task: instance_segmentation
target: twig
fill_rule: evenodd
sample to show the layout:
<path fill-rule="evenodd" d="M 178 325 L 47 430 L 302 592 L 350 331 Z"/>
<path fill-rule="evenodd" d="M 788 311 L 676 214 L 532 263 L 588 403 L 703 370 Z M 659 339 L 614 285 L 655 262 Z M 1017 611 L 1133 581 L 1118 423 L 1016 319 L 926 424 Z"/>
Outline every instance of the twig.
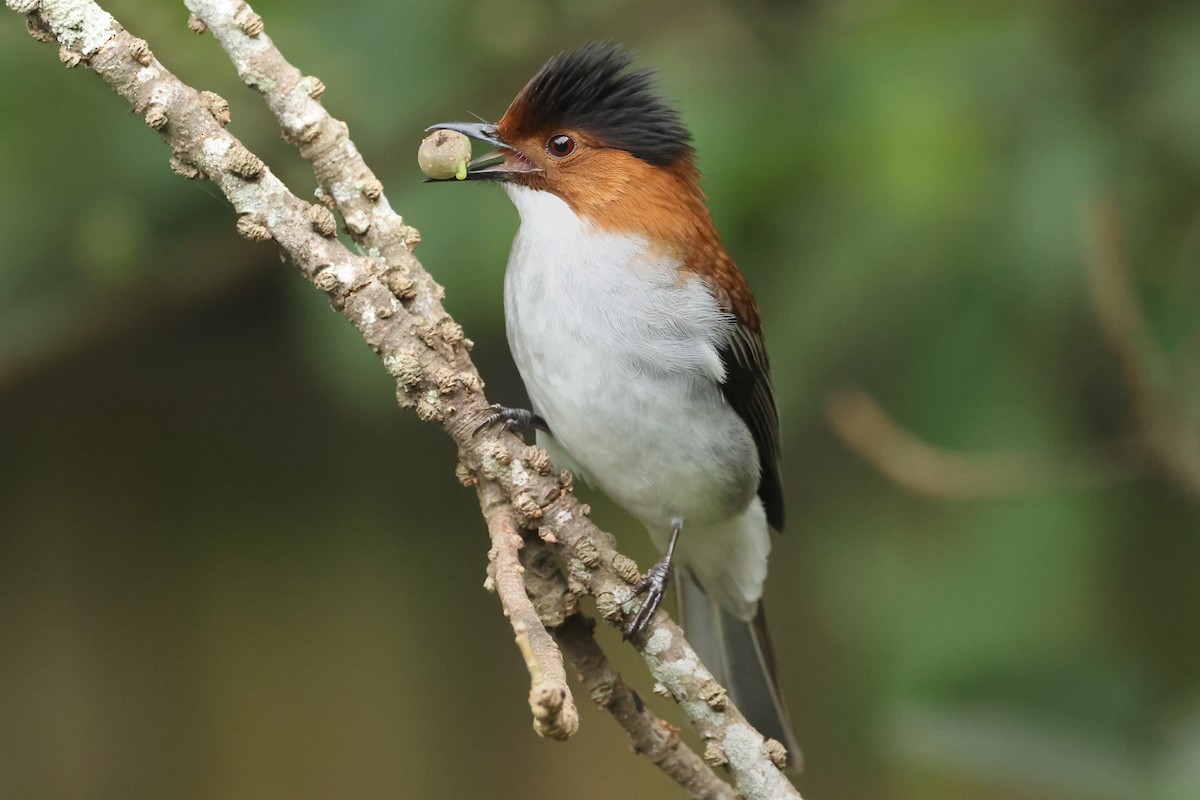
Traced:
<path fill-rule="evenodd" d="M 530 596 L 538 599 L 541 618 L 587 688 L 593 702 L 608 711 L 626 733 L 633 751 L 646 757 L 697 800 L 733 800 L 736 796 L 731 787 L 720 779 L 709 765 L 683 743 L 678 729 L 654 714 L 614 668 L 593 636 L 594 622 L 579 613 L 576 600 L 548 546 L 538 539 L 530 539 L 519 554 Z"/>
<path fill-rule="evenodd" d="M 389 204 L 381 184 L 350 139 L 348 124 L 331 116 L 319 100 L 326 88 L 318 78 L 304 75 L 285 59 L 265 32 L 261 18 L 243 0 L 183 0 L 187 7 L 211 32 L 234 65 L 240 78 L 250 87 L 258 91 L 275 116 L 286 140 L 297 147 L 301 156 L 313 166 L 321 200 L 341 213 L 346 231 L 383 266 L 381 277 L 396 294 L 406 299 L 411 312 L 436 317 L 445 317 L 440 302 L 444 292 L 410 253 L 420 239 L 417 229 L 405 224 Z"/>
<path fill-rule="evenodd" d="M 645 756 L 683 788 L 690 797 L 702 800 L 731 800 L 739 796 L 713 772 L 712 766 L 720 766 L 723 760 L 716 749 L 712 751 L 713 765 L 709 764 L 684 744 L 678 729 L 653 714 L 613 667 L 592 634 L 593 621 L 576 614 L 554 631 L 555 638 L 589 690 L 589 695 L 594 702 L 609 712 L 626 733 L 634 752 Z"/>
<path fill-rule="evenodd" d="M 997 454 L 970 454 L 951 451 L 928 443 L 900 427 L 874 397 L 859 389 L 845 388 L 831 395 L 825 409 L 832 428 L 848 446 L 883 474 L 909 491 L 941 498 L 975 498 L 1034 493 L 1070 486 L 1100 485 L 1132 479 L 1142 471 L 1142 459 L 1137 441 L 1126 438 L 1065 453 L 1016 452 Z"/>
<path fill-rule="evenodd" d="M 1111 199 L 1095 203 L 1084 216 L 1089 249 L 1088 276 L 1093 302 L 1102 331 L 1118 359 L 1133 401 L 1136 433 L 1069 453 L 962 454 L 936 447 L 901 428 L 875 399 L 858 389 L 843 389 L 830 397 L 826 413 L 832 427 L 843 441 L 882 473 L 911 491 L 946 498 L 981 497 L 1033 492 L 1062 487 L 1110 483 L 1136 478 L 1150 461 L 1179 487 L 1200 500 L 1200 425 L 1184 411 L 1183 381 L 1173 374 L 1170 360 L 1157 344 L 1140 306 L 1115 204 Z"/>
<path fill-rule="evenodd" d="M 1200 432 L 1181 409 L 1180 392 L 1168 359 L 1157 344 L 1141 309 L 1122 231 L 1118 209 L 1110 198 L 1088 208 L 1085 222 L 1089 246 L 1088 275 L 1093 301 L 1100 326 L 1119 361 L 1132 397 L 1137 421 L 1147 453 L 1173 482 L 1196 498 L 1200 498 Z"/>
<path fill-rule="evenodd" d="M 541 736 L 565 741 L 577 731 L 579 723 L 578 711 L 567 682 L 561 653 L 545 627 L 527 593 L 518 551 L 524 545 L 514 512 L 500 488 L 491 483 L 481 487 L 480 494 L 491 540 L 489 579 L 513 628 L 517 644 L 524 657 L 531 680 L 529 703 L 533 714 L 535 731 Z"/>
<path fill-rule="evenodd" d="M 505 431 L 474 432 L 489 410 L 461 328 L 441 307 L 441 290 L 408 250 L 415 238 L 383 200 L 382 189 L 368 172 L 355 172 L 361 162 L 343 124 L 328 118 L 318 103 L 303 103 L 317 118 L 301 126 L 322 186 L 343 213 L 348 229 L 368 255 L 353 255 L 334 239 L 334 223 L 327 209 L 298 200 L 262 163 L 222 127 L 229 119 L 228 105 L 213 93 L 200 93 L 179 81 L 156 60 L 146 43 L 123 30 L 112 17 L 88 0 L 5 0 L 9 7 L 28 15 L 32 35 L 61 42 L 60 59 L 69 66 L 86 65 L 108 82 L 174 150 L 173 168 L 190 177 L 210 177 L 242 215 L 237 228 L 248 238 L 279 241 L 305 275 L 358 330 L 397 381 L 399 404 L 415 408 L 420 419 L 439 422 L 459 445 L 464 478 L 495 482 L 511 500 L 519 525 L 538 529 L 544 539 L 558 541 L 572 591 L 593 594 L 606 619 L 618 621 L 639 602 L 630 588 L 637 569 L 614 549 L 612 537 L 596 528 L 572 494 L 567 477 L 553 476 L 543 454 Z M 638 647 L 654 676 L 678 702 L 706 743 L 708 761 L 727 765 L 738 791 L 748 800 L 800 797 L 775 764 L 781 758 L 778 743 L 767 743 L 736 710 L 685 641 L 681 630 L 660 611 L 655 614 Z M 195 15 L 224 40 L 263 39 L 262 49 L 273 48 L 262 32 L 262 21 L 244 4 L 196 2 L 190 3 Z M 289 83 L 266 70 L 253 76 L 264 93 L 319 95 L 319 83 Z M 342 155 L 323 160 L 328 151 Z"/>

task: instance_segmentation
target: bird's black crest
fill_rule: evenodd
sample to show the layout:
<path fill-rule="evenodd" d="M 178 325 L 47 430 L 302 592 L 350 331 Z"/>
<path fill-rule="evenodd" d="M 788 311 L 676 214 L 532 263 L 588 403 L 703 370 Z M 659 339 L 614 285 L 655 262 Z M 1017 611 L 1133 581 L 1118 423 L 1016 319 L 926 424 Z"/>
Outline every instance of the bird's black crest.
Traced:
<path fill-rule="evenodd" d="M 606 146 L 623 150 L 655 166 L 667 166 L 690 151 L 690 134 L 683 125 L 678 111 L 657 93 L 653 74 L 649 69 L 628 70 L 633 57 L 619 46 L 606 42 L 591 42 L 571 52 L 561 53 L 550 59 L 528 83 L 515 102 L 523 122 L 539 130 L 549 128 L 572 128 L 594 135 Z"/>

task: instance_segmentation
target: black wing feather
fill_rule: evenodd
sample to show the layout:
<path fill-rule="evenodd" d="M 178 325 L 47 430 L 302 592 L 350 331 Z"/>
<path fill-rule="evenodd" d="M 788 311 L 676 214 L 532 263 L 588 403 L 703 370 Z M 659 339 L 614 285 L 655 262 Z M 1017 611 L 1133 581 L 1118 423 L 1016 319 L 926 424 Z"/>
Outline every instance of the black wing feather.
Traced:
<path fill-rule="evenodd" d="M 748 425 L 758 450 L 761 467 L 761 474 L 758 494 L 763 503 L 769 524 L 777 531 L 783 530 L 785 520 L 780 460 L 781 449 L 778 414 L 770 377 L 769 362 L 761 335 L 738 322 L 719 352 L 726 373 L 721 388 L 726 399 Z"/>

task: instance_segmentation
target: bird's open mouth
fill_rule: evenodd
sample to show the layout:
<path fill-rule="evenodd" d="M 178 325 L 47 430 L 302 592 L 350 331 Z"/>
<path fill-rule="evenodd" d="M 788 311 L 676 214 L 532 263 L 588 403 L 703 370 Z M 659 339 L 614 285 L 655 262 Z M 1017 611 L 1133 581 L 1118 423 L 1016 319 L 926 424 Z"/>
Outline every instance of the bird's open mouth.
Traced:
<path fill-rule="evenodd" d="M 440 123 L 429 127 L 425 131 L 446 130 L 457 131 L 477 140 L 493 145 L 498 148 L 470 161 L 467 166 L 466 180 L 505 180 L 512 175 L 542 171 L 525 156 L 497 138 L 495 125 L 487 123 L 454 123 Z M 429 179 L 432 181 L 444 179 Z"/>
<path fill-rule="evenodd" d="M 536 172 L 542 171 L 520 152 L 506 148 L 499 148 L 470 161 L 467 168 L 468 179 L 473 175 L 483 177 L 493 174 L 506 174 Z"/>

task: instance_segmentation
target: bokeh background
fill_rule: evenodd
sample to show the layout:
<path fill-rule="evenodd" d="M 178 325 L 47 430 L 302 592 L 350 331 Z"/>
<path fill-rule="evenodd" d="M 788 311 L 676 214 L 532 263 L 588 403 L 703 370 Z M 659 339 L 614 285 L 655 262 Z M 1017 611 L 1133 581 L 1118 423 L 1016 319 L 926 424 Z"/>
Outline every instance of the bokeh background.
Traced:
<path fill-rule="evenodd" d="M 1200 798 L 1200 335 L 1200 4 L 1141 0 L 721 2 L 269 2 L 256 4 L 283 53 L 328 85 L 324 97 L 384 181 L 391 201 L 425 236 L 417 254 L 447 289 L 447 307 L 467 329 L 493 398 L 519 405 L 524 396 L 504 346 L 500 283 L 517 215 L 495 187 L 421 185 L 414 152 L 427 123 L 495 116 L 546 56 L 594 37 L 624 41 L 655 67 L 694 131 L 717 225 L 761 300 L 783 418 L 790 528 L 777 541 L 766 599 L 807 765 L 799 784 L 808 799 Z M 616 726 L 589 706 L 578 738 L 560 745 L 530 732 L 524 671 L 496 599 L 482 590 L 487 544 L 473 495 L 456 484 L 450 440 L 394 405 L 392 384 L 366 346 L 271 247 L 238 239 L 231 210 L 211 186 L 171 175 L 166 147 L 91 73 L 68 70 L 7 11 L 0 13 L 0 497 L 0 796 L 7 798 L 618 798 L 682 796 L 649 762 L 631 757 Z M 231 100 L 234 130 L 304 197 L 314 180 L 210 38 L 188 33 L 181 3 L 113 0 L 105 5 L 185 80 Z M 641 529 L 593 493 L 595 515 L 643 565 L 655 557 Z M 669 719 L 679 714 L 651 694 L 635 655 L 603 631 L 625 673 Z"/>

